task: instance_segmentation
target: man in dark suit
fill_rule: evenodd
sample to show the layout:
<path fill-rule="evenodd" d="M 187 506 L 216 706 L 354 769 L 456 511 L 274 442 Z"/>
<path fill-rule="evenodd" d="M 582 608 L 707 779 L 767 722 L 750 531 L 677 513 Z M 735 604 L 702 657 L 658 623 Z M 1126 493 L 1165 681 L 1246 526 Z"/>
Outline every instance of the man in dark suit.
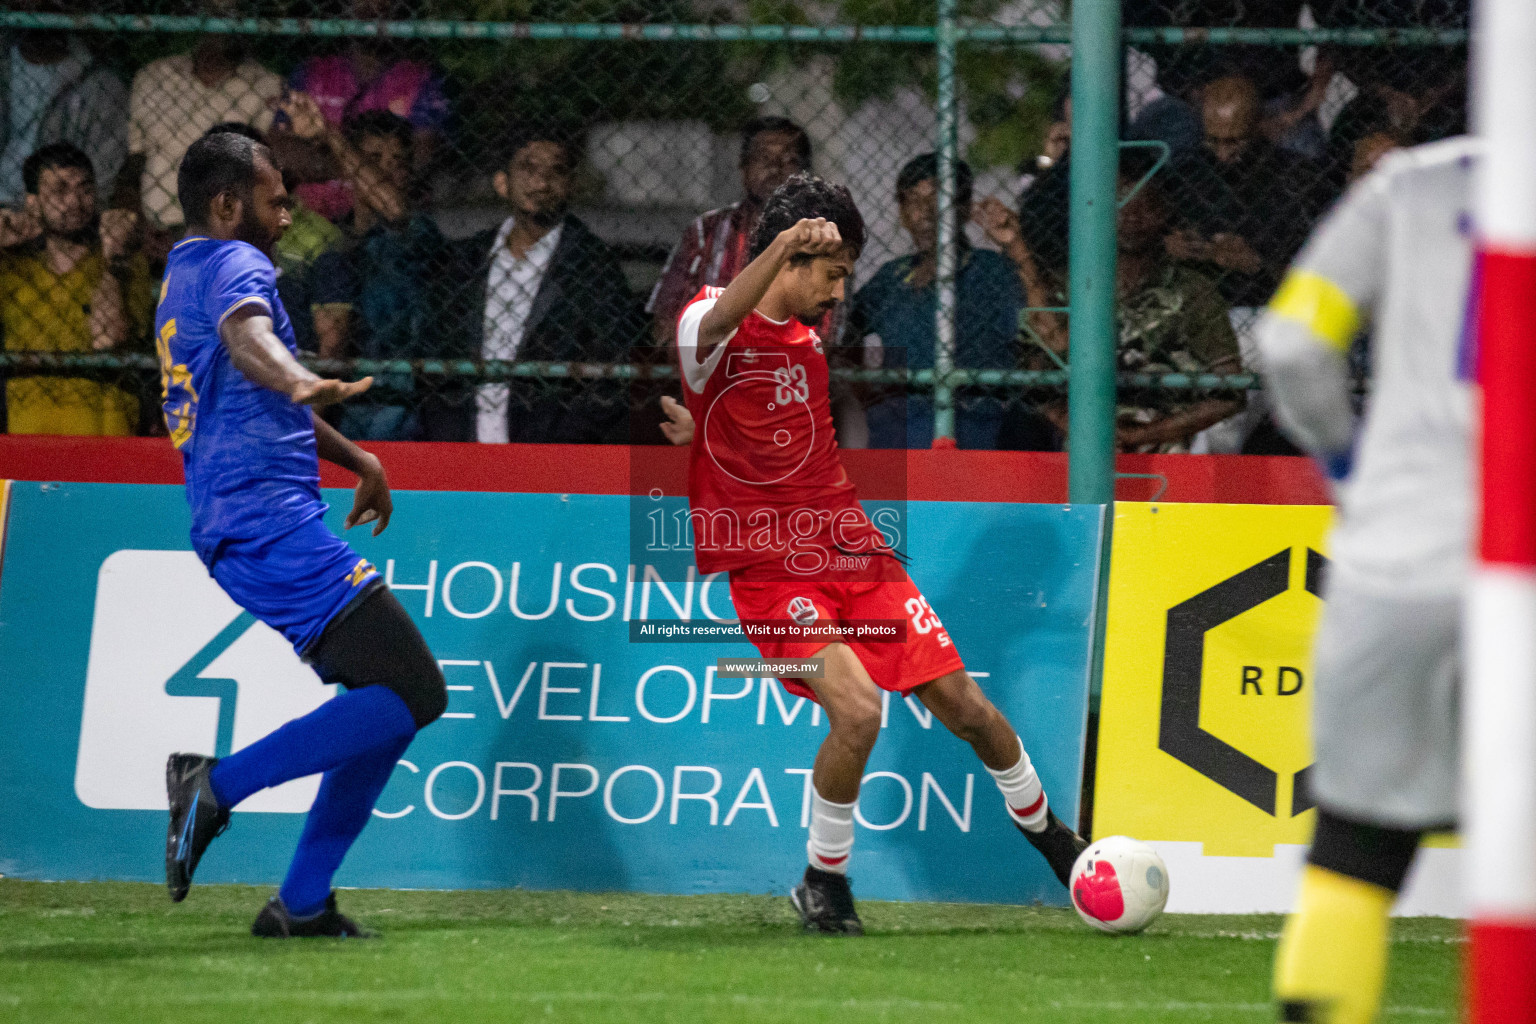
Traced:
<path fill-rule="evenodd" d="M 642 328 L 639 312 L 613 250 L 568 210 L 576 150 L 567 135 L 545 128 L 526 128 L 515 136 L 505 166 L 494 175 L 493 185 L 512 210 L 502 224 L 458 243 L 455 323 L 471 357 L 512 361 L 623 362 Z M 621 381 L 602 379 L 559 380 L 522 378 L 481 385 L 449 405 L 454 411 L 435 438 L 499 442 L 622 443 L 628 439 L 626 390 Z"/>

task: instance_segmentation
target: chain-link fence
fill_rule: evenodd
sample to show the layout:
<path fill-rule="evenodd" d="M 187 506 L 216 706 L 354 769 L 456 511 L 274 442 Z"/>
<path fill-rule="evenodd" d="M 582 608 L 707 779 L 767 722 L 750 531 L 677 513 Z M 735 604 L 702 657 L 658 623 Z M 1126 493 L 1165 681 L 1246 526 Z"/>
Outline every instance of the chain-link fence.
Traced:
<path fill-rule="evenodd" d="M 376 375 L 375 391 L 329 415 L 356 439 L 663 443 L 659 397 L 678 390 L 671 344 L 678 312 L 704 285 L 724 285 L 746 262 L 760 202 L 791 173 L 807 169 L 849 185 L 869 228 L 848 301 L 822 325 L 836 373 L 834 410 L 844 446 L 927 447 L 934 435 L 935 392 L 953 403 L 960 447 L 1054 449 L 1065 425 L 1067 173 L 1070 139 L 1065 8 L 1061 0 L 971 0 L 946 24 L 929 1 L 874 0 L 823 2 L 536 0 L 214 0 L 210 3 L 118 0 L 122 7 L 45 0 L 0 10 L 8 101 L 0 104 L 0 326 L 5 334 L 6 417 L 10 432 L 163 433 L 152 321 L 159 276 L 185 228 L 174 173 L 186 146 L 217 123 L 243 123 L 269 141 L 296 201 L 292 226 L 277 246 L 278 286 L 300 347 L 324 373 Z M 1280 450 L 1257 392 L 1239 400 L 1253 362 L 1250 323 L 1313 222 L 1349 180 L 1387 150 L 1462 130 L 1466 0 L 1128 0 L 1124 102 L 1125 188 L 1147 181 L 1120 212 L 1122 423 L 1127 450 Z M 949 158 L 935 125 L 945 110 L 954 118 L 956 147 L 953 353 L 937 343 L 939 188 Z"/>
<path fill-rule="evenodd" d="M 1123 138 L 1166 144 L 1172 159 L 1151 195 L 1122 211 L 1120 243 L 1123 302 L 1119 356 L 1121 370 L 1180 368 L 1184 362 L 1261 371 L 1253 343 L 1253 322 L 1313 226 L 1351 182 L 1367 173 L 1388 151 L 1466 132 L 1466 46 L 1469 0 L 1135 0 L 1124 5 L 1126 25 L 1147 29 L 1127 49 Z M 1248 394 L 1245 408 L 1198 438 L 1197 451 L 1294 452 L 1273 428 L 1261 392 Z M 1170 408 L 1168 396 L 1121 394 L 1120 423 L 1156 422 Z M 1235 404 L 1230 396 L 1178 407 L 1200 424 Z M 1170 320 L 1203 321 L 1172 344 L 1165 338 Z M 1176 30 L 1189 24 L 1213 28 L 1209 42 Z M 1368 367 L 1365 345 L 1355 354 L 1362 379 Z"/>

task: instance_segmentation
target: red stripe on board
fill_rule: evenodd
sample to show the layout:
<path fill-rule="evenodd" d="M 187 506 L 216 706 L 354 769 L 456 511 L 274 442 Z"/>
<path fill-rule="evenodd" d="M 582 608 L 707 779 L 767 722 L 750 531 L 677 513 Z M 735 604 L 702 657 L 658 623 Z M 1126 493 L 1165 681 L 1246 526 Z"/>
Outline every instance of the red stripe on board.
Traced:
<path fill-rule="evenodd" d="M 1478 378 L 1482 393 L 1481 463 L 1483 471 L 1480 549 L 1484 562 L 1536 567 L 1536 255 L 1493 250 L 1481 254 L 1481 294 L 1477 309 Z"/>
<path fill-rule="evenodd" d="M 848 860 L 848 855 L 832 858 L 825 857 L 818 854 L 816 856 L 818 860 L 825 864 L 833 866 L 839 865 Z"/>
<path fill-rule="evenodd" d="M 1467 1024 L 1536 1024 L 1536 922 L 1477 921 L 1470 924 L 1467 960 Z"/>
<path fill-rule="evenodd" d="M 672 448 L 583 445 L 494 445 L 396 442 L 364 444 L 383 461 L 393 487 L 403 490 L 503 491 L 530 493 L 639 494 L 660 486 L 665 493 L 682 494 L 686 485 L 686 451 Z M 960 501 L 1064 503 L 1067 497 L 1067 462 L 1064 454 L 951 450 L 901 452 L 851 451 L 841 455 L 862 497 Z M 1146 475 L 1117 481 L 1119 500 L 1253 504 L 1319 505 L 1330 502 L 1326 485 L 1309 459 L 1245 456 L 1125 455 L 1118 459 L 1119 472 Z M 181 457 L 164 438 L 94 438 L 0 435 L 0 479 L 49 481 L 182 484 Z M 322 463 L 322 483 L 337 487 L 351 485 L 351 475 Z"/>
<path fill-rule="evenodd" d="M 1027 808 L 1021 810 L 1010 806 L 1011 812 L 1021 819 L 1030 817 L 1039 811 L 1046 801 L 1046 797 L 1044 792 Z"/>

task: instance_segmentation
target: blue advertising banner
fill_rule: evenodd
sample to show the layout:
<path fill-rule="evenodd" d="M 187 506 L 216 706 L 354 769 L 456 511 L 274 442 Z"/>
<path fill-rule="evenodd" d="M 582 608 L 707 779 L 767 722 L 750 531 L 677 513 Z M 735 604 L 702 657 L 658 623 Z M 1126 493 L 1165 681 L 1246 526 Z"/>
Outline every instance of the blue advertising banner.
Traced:
<path fill-rule="evenodd" d="M 819 708 L 768 679 L 719 677 L 716 659 L 754 654 L 744 641 L 636 642 L 634 623 L 733 619 L 726 578 L 656 571 L 632 551 L 628 496 L 399 492 L 391 528 L 376 539 L 357 529 L 347 539 L 384 574 L 440 659 L 451 693 L 448 713 L 413 742 L 337 881 L 340 885 L 433 888 L 519 887 L 674 892 L 784 892 L 803 870 L 810 768 L 827 726 Z M 37 879 L 163 878 L 164 757 L 175 750 L 228 753 L 332 696 L 278 635 L 231 603 L 188 548 L 188 512 L 179 486 L 13 483 L 0 582 L 0 826 L 0 874 Z M 1098 507 L 910 502 L 905 507 L 910 571 L 981 685 L 1020 731 L 1059 815 L 1076 820 L 1101 519 Z M 891 698 L 860 801 L 854 875 L 865 898 L 1065 903 L 1065 893 L 1014 828 L 984 767 L 914 699 Z M 259 794 L 244 804 L 199 867 L 199 882 L 280 880 L 319 780 L 311 777 Z M 339 530 L 350 495 L 331 491 L 330 526 Z"/>

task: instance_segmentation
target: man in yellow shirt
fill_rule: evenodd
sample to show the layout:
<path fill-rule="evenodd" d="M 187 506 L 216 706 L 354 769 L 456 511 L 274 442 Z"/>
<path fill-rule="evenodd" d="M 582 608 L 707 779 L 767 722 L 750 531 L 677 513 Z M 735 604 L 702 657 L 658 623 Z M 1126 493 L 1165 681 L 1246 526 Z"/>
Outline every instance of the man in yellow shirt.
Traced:
<path fill-rule="evenodd" d="M 116 209 L 97 216 L 95 175 L 87 155 L 65 142 L 39 148 L 23 165 L 27 210 L 42 228 L 41 237 L 0 254 L 0 323 L 7 351 L 82 352 L 120 350 L 147 337 L 153 302 L 147 262 L 132 250 L 138 215 Z M 94 378 L 51 376 L 14 376 L 5 384 L 8 433 L 127 435 L 135 432 L 139 414 L 139 399 L 123 388 Z"/>

